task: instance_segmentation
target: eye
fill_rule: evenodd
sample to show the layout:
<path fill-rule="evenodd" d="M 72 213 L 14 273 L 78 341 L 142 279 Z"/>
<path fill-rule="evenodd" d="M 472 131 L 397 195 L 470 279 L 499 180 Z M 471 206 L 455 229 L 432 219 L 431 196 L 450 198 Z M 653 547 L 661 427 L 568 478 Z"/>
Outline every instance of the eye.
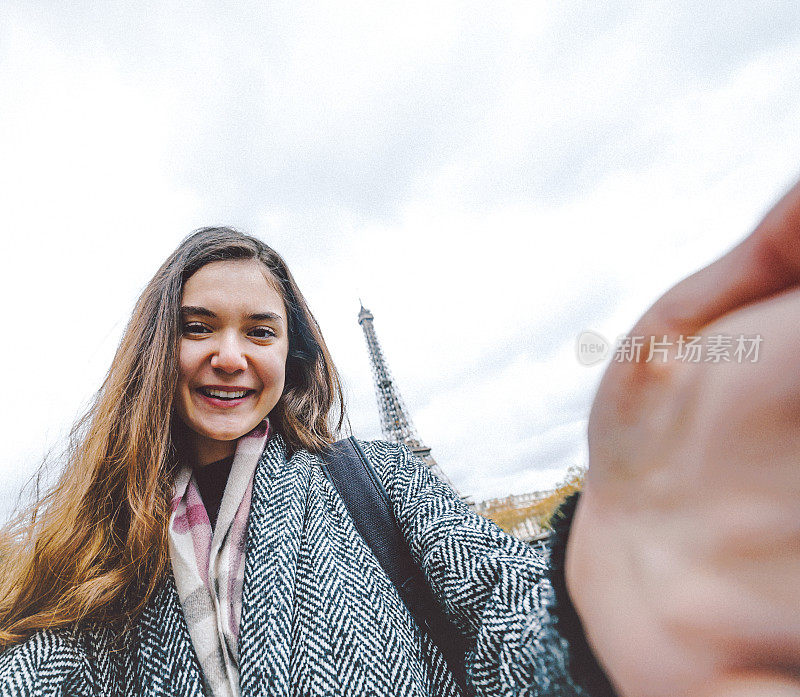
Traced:
<path fill-rule="evenodd" d="M 210 329 L 205 325 L 199 322 L 187 322 L 183 324 L 182 330 L 183 334 L 194 334 L 209 333 Z"/>
<path fill-rule="evenodd" d="M 276 336 L 276 332 L 272 328 L 265 326 L 261 326 L 251 329 L 247 334 L 257 339 L 268 339 L 272 338 Z"/>

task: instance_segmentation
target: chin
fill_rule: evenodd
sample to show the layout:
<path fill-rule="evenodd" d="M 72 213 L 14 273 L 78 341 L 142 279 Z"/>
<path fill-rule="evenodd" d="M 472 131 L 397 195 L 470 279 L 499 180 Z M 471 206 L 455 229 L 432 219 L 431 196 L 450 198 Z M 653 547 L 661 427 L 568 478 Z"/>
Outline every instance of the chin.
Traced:
<path fill-rule="evenodd" d="M 198 429 L 199 433 L 209 439 L 217 441 L 229 441 L 236 440 L 250 431 L 254 427 L 247 424 L 242 424 L 238 425 L 230 425 L 222 427 L 215 427 L 211 426 Z"/>
<path fill-rule="evenodd" d="M 241 428 L 243 429 L 229 430 L 209 433 L 208 437 L 214 440 L 221 441 L 233 441 L 243 436 L 251 430 L 251 428 Z"/>

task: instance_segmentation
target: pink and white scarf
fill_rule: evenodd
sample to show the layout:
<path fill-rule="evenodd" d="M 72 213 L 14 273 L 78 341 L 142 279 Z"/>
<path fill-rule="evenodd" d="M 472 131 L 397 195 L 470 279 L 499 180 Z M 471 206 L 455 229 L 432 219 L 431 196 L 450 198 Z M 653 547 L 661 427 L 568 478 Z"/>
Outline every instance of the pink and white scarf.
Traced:
<path fill-rule="evenodd" d="M 265 420 L 251 432 L 238 440 L 233 462 L 223 495 L 217 521 L 213 532 L 190 465 L 183 465 L 175 477 L 169 525 L 169 548 L 174 578 L 192 642 L 199 660 L 208 690 L 213 697 L 239 697 L 238 644 L 245 554 L 246 532 L 251 500 L 254 473 L 269 434 L 269 423 Z"/>

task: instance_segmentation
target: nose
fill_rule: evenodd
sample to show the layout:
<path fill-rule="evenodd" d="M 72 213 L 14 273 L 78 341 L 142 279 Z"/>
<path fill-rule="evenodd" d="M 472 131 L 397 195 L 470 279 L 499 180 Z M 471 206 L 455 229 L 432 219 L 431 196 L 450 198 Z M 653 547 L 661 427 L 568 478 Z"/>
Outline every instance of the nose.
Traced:
<path fill-rule="evenodd" d="M 216 350 L 211 358 L 211 367 L 229 373 L 233 373 L 245 370 L 248 366 L 247 359 L 243 352 L 242 347 L 235 333 L 231 332 L 222 335 Z"/>

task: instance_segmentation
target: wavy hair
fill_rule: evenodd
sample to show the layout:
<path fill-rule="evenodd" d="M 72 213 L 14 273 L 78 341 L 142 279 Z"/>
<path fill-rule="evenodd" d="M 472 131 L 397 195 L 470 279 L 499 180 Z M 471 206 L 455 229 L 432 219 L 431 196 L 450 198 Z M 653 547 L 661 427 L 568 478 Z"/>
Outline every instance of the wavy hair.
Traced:
<path fill-rule="evenodd" d="M 263 264 L 287 307 L 289 347 L 284 392 L 269 417 L 273 429 L 282 435 L 290 452 L 302 449 L 320 453 L 342 427 L 346 412 L 339 378 L 317 323 L 283 259 L 262 241 L 226 226 L 197 229 L 177 247 L 146 286 L 136 304 L 110 368 L 87 413 L 73 428 L 65 466 L 54 486 L 0 530 L 0 648 L 20 642 L 38 630 L 106 623 L 126 625 L 138 616 L 166 574 L 169 564 L 168 541 L 169 495 L 180 452 L 179 423 L 172 410 L 177 381 L 181 297 L 185 281 L 204 265 L 222 260 L 255 259 Z"/>

